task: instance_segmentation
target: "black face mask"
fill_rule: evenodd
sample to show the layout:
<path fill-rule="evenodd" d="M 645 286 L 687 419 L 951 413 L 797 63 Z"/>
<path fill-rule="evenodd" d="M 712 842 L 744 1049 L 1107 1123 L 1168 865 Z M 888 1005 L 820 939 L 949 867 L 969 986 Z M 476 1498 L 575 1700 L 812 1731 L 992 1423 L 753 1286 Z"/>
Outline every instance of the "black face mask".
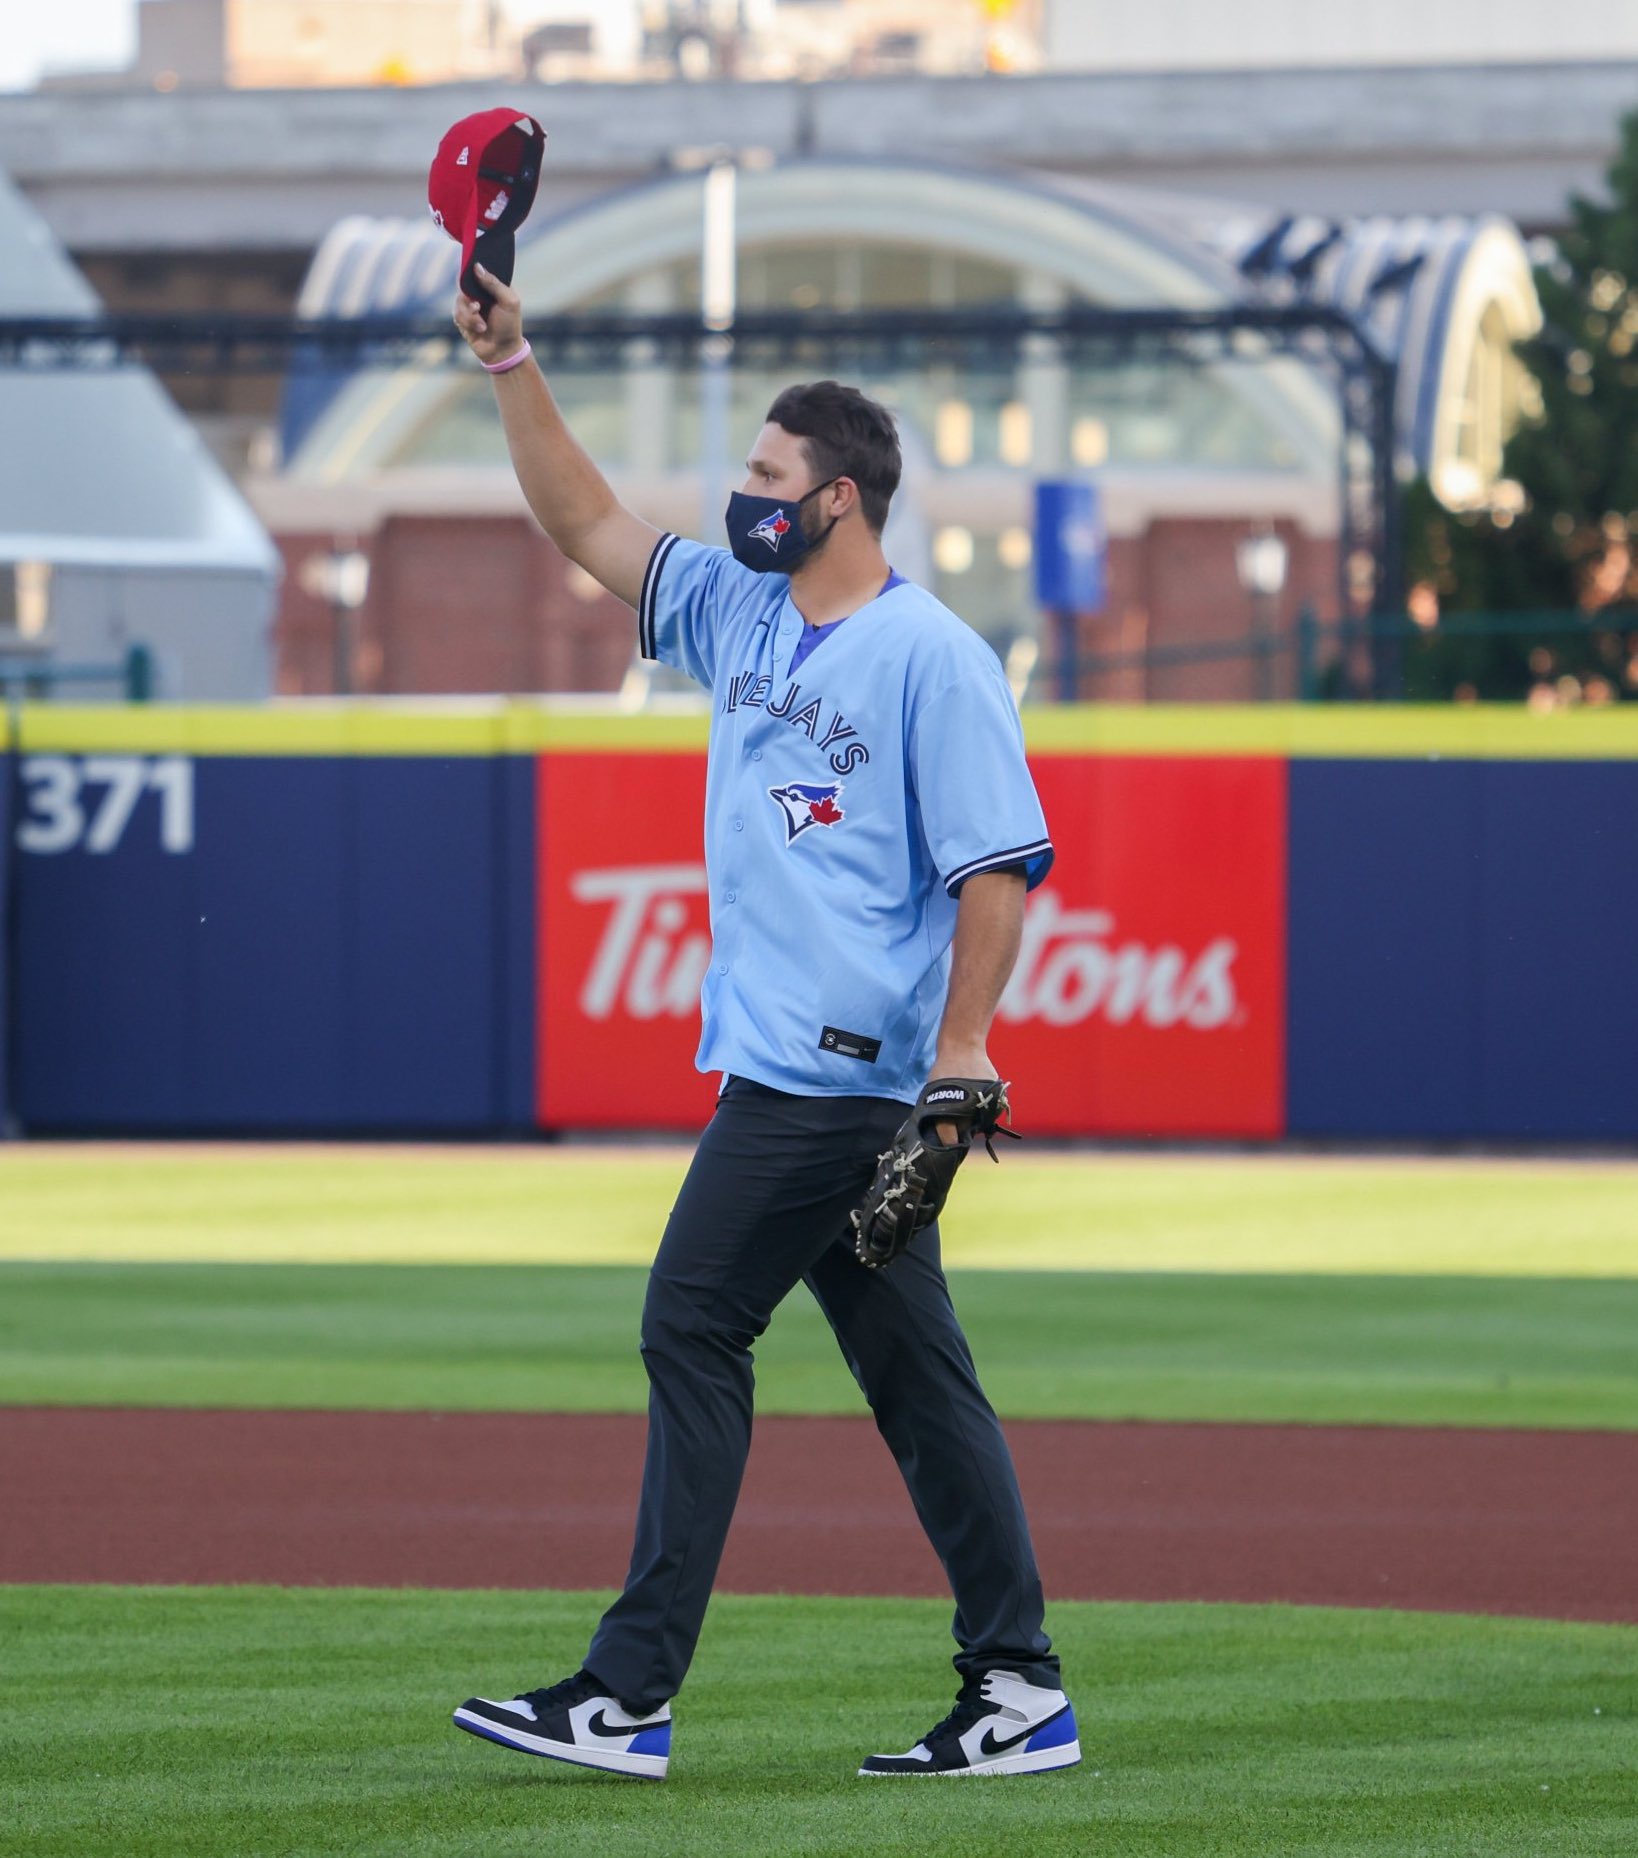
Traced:
<path fill-rule="evenodd" d="M 835 519 L 815 537 L 806 535 L 801 520 L 802 505 L 838 480 L 834 478 L 818 485 L 795 502 L 737 492 L 731 495 L 725 518 L 730 548 L 737 561 L 756 572 L 790 573 L 825 541 L 839 519 Z"/>

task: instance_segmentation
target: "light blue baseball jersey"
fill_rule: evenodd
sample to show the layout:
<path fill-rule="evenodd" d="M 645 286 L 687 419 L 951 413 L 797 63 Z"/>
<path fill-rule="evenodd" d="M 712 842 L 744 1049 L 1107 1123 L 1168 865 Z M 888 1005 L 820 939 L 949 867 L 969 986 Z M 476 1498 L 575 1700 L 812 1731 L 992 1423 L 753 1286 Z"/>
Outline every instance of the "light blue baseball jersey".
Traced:
<path fill-rule="evenodd" d="M 824 634 L 793 676 L 791 666 L 805 623 L 789 597 L 788 577 L 749 571 L 727 551 L 665 535 L 652 553 L 637 612 L 641 655 L 680 669 L 712 693 L 704 835 L 713 949 L 701 996 L 703 1028 L 696 1064 L 804 1095 L 874 1095 L 914 1102 L 928 1076 L 945 1001 L 959 889 L 971 875 L 1021 864 L 1033 889 L 1054 859 L 1011 692 L 991 647 L 928 592 L 902 580 Z"/>

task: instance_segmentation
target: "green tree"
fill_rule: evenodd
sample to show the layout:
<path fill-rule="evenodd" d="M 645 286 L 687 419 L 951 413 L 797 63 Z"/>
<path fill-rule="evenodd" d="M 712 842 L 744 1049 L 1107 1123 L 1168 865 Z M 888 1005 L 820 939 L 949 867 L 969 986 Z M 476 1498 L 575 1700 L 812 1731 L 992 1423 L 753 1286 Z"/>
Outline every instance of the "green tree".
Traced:
<path fill-rule="evenodd" d="M 1552 676 L 1603 677 L 1628 696 L 1638 696 L 1638 640 L 1620 636 L 1638 625 L 1638 574 L 1633 547 L 1638 531 L 1638 110 L 1624 118 L 1605 200 L 1570 199 L 1570 221 L 1552 261 L 1535 271 L 1545 321 L 1541 333 L 1517 351 L 1526 371 L 1523 420 L 1504 451 L 1503 474 L 1522 491 L 1522 508 L 1456 513 L 1443 509 L 1423 480 L 1409 487 L 1405 508 L 1406 562 L 1410 583 L 1427 582 L 1438 592 L 1440 612 L 1579 610 L 1588 617 L 1584 634 L 1485 640 L 1430 637 L 1413 655 L 1413 681 L 1429 696 L 1461 680 L 1475 683 L 1488 697 L 1517 694 Z"/>
<path fill-rule="evenodd" d="M 1543 330 L 1521 353 L 1541 397 L 1508 447 L 1504 470 L 1526 490 L 1532 522 L 1515 525 L 1532 536 L 1542 582 L 1554 581 L 1574 604 L 1593 611 L 1638 593 L 1632 581 L 1630 538 L 1638 518 L 1638 114 L 1636 110 L 1622 122 L 1620 150 L 1608 173 L 1608 202 L 1571 198 L 1571 225 L 1559 241 L 1558 258 L 1535 273 L 1545 319 Z"/>

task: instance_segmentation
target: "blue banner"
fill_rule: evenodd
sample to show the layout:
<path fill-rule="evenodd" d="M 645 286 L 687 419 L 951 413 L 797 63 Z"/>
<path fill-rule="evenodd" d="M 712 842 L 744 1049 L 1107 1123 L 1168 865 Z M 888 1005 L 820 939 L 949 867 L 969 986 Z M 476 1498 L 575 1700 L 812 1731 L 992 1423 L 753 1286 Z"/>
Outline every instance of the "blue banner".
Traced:
<path fill-rule="evenodd" d="M 1035 528 L 1033 552 L 1036 601 L 1046 611 L 1085 614 L 1101 613 L 1105 604 L 1107 542 L 1097 486 L 1088 480 L 1038 483 L 1035 487 Z"/>

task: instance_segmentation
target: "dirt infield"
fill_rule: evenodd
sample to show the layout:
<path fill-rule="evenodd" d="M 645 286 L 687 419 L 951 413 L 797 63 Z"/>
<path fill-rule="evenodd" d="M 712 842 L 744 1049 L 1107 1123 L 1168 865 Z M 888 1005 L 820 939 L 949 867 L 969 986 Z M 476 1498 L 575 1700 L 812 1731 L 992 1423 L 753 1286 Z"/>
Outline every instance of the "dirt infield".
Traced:
<path fill-rule="evenodd" d="M 1638 1622 L 1638 1434 L 1016 1421 L 1009 1426 L 1049 1593 L 1064 1598 L 1299 1602 Z M 0 1409 L 0 1580 L 550 1588 L 614 1587 L 623 1574 L 643 1445 L 643 1420 L 627 1416 L 244 1412 Z M 761 1419 L 720 1585 L 745 1592 L 944 1594 L 946 1589 L 887 1454 L 864 1419 Z"/>

